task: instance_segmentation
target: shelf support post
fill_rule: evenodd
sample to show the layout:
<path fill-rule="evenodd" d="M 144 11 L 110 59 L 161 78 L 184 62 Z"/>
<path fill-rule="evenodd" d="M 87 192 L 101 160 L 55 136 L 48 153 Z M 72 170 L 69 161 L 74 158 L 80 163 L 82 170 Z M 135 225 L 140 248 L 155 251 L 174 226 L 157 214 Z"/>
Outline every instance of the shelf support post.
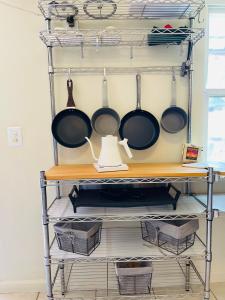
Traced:
<path fill-rule="evenodd" d="M 192 107 L 193 93 L 192 88 L 193 90 L 193 77 L 192 73 L 193 59 L 193 51 L 191 51 L 191 54 L 189 59 L 188 76 L 188 114 L 187 133 L 187 142 L 188 144 L 191 143 L 192 139 Z M 186 194 L 190 194 L 191 192 L 191 184 L 190 182 L 186 184 Z M 190 18 L 189 21 L 189 26 L 191 30 L 193 28 L 193 24 L 194 18 Z"/>
<path fill-rule="evenodd" d="M 192 115 L 192 107 L 193 91 L 192 93 L 193 85 L 192 67 L 193 65 L 193 52 L 192 50 L 190 56 L 189 60 L 188 77 L 188 118 L 187 135 L 187 143 L 191 143 L 192 139 L 192 121 L 191 123 Z M 189 26 L 191 30 L 193 28 L 193 24 L 194 18 L 190 18 L 189 21 Z"/>
<path fill-rule="evenodd" d="M 215 180 L 215 176 L 213 168 L 208 168 L 207 192 L 207 209 L 206 240 L 206 247 L 205 268 L 205 281 L 204 296 L 204 300 L 209 300 L 210 298 L 210 281 L 211 273 L 212 253 L 212 224 L 214 216 L 213 207 L 213 187 Z"/>
<path fill-rule="evenodd" d="M 190 291 L 190 258 L 186 260 L 185 267 L 185 289 L 186 291 Z"/>
<path fill-rule="evenodd" d="M 64 260 L 60 260 L 59 268 L 60 272 L 61 284 L 61 294 L 64 296 L 66 292 L 65 281 L 65 271 Z"/>
<path fill-rule="evenodd" d="M 49 46 L 47 47 L 48 55 L 48 68 L 49 80 L 50 92 L 51 108 L 51 112 L 52 120 L 53 120 L 56 114 L 55 105 L 55 97 L 54 78 L 54 74 L 53 55 L 53 50 L 51 46 Z M 53 149 L 54 161 L 55 165 L 58 165 L 58 146 L 56 141 L 53 137 Z M 56 186 L 56 194 L 58 199 L 60 199 L 60 187 L 58 183 Z M 47 19 L 47 30 L 50 31 L 51 31 L 51 19 Z"/>
<path fill-rule="evenodd" d="M 46 286 L 47 296 L 49 300 L 53 300 L 52 283 L 51 271 L 51 267 L 50 258 L 51 260 L 50 253 L 49 230 L 49 224 L 47 210 L 47 195 L 46 190 L 45 175 L 44 171 L 41 171 L 40 176 L 41 195 L 42 197 L 42 222 L 43 226 L 44 242 L 44 262 L 45 268 L 46 282 Z"/>

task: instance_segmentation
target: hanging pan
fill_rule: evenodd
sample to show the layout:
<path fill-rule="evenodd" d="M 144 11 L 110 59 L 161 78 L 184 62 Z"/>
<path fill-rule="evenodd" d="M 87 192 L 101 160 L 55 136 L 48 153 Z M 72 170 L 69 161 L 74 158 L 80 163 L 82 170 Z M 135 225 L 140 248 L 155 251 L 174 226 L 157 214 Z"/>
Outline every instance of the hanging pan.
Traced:
<path fill-rule="evenodd" d="M 120 124 L 120 118 L 117 112 L 109 107 L 108 104 L 108 98 L 107 81 L 106 77 L 104 74 L 103 83 L 103 88 L 102 86 L 103 94 L 103 107 L 97 110 L 93 115 L 91 120 L 92 124 L 92 126 L 97 133 L 102 136 L 109 135 L 113 135 L 118 131 Z"/>
<path fill-rule="evenodd" d="M 176 106 L 176 80 L 175 71 L 173 68 L 172 75 L 172 101 L 171 106 L 164 111 L 161 118 L 161 125 L 164 130 L 169 133 L 173 134 L 177 133 L 183 129 L 184 129 L 187 124 L 188 118 L 187 113 L 181 108 Z"/>
<path fill-rule="evenodd" d="M 73 148 L 80 147 L 88 141 L 84 137 L 90 137 L 92 133 L 92 129 L 90 120 L 88 116 L 83 112 L 75 108 L 75 103 L 73 97 L 73 82 L 70 78 L 67 82 L 68 96 L 67 108 L 56 115 L 53 121 L 52 126 L 52 133 L 57 142 L 62 145 L 69 148 Z"/>
<path fill-rule="evenodd" d="M 128 113 L 123 117 L 121 121 L 121 125 L 119 131 L 121 139 L 127 138 L 129 147 L 133 149 L 139 150 L 143 150 L 148 148 L 155 144 L 159 137 L 160 131 L 160 127 L 158 122 L 156 118 L 150 113 L 146 111 L 141 109 L 141 78 L 140 74 L 136 74 L 137 90 L 137 105 L 136 110 L 132 111 Z"/>

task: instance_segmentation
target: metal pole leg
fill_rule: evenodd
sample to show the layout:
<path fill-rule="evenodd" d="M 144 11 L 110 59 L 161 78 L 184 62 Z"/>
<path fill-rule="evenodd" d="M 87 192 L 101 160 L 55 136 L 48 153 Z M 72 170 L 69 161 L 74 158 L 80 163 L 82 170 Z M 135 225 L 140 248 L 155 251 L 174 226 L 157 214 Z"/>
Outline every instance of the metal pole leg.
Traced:
<path fill-rule="evenodd" d="M 206 236 L 206 250 L 205 271 L 205 283 L 204 296 L 204 300 L 206 300 L 210 299 L 210 280 L 211 272 L 212 252 L 212 224 L 214 215 L 213 210 L 213 185 L 215 181 L 215 175 L 213 171 L 213 168 L 209 168 L 208 171 L 207 192 L 207 215 Z"/>
<path fill-rule="evenodd" d="M 51 299 L 52 300 L 53 299 L 52 284 L 51 273 L 50 254 L 49 232 L 49 229 L 48 224 L 49 226 L 47 211 L 47 197 L 45 181 L 45 176 L 43 170 L 40 174 L 40 180 L 42 199 L 42 220 L 43 224 L 44 242 L 44 260 L 45 268 L 46 282 L 47 296 L 49 300 Z"/>
<path fill-rule="evenodd" d="M 65 295 L 66 291 L 65 282 L 65 273 L 64 260 L 61 260 L 59 266 L 60 273 L 61 285 L 61 294 L 64 295 Z"/>
<path fill-rule="evenodd" d="M 54 78 L 54 74 L 53 55 L 53 50 L 51 46 L 50 46 L 47 48 L 48 52 L 48 68 L 49 80 L 50 92 L 51 106 L 51 110 L 52 120 L 53 120 L 56 114 L 55 103 L 55 95 Z M 54 161 L 55 165 L 58 165 L 58 156 L 59 158 L 58 152 L 58 148 L 56 140 L 53 137 L 53 145 Z M 58 199 L 60 199 L 60 188 L 58 183 L 57 182 L 56 190 L 56 194 Z M 51 19 L 48 19 L 47 22 L 47 30 L 50 31 L 51 31 Z"/>
<path fill-rule="evenodd" d="M 186 291 L 190 291 L 190 259 L 189 259 L 187 260 L 186 261 L 185 276 L 185 289 Z"/>

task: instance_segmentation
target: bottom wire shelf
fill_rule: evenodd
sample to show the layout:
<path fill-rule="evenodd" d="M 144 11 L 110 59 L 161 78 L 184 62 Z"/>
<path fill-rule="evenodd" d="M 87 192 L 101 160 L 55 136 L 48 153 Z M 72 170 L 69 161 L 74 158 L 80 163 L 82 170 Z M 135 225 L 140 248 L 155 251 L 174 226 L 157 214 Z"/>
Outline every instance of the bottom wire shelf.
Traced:
<path fill-rule="evenodd" d="M 153 262 L 153 270 L 151 291 L 150 294 L 142 295 L 122 296 L 119 292 L 114 263 L 83 263 L 65 264 L 65 295 L 62 295 L 61 280 L 62 271 L 58 267 L 56 274 L 54 285 L 54 300 L 64 299 L 71 300 L 120 300 L 124 299 L 129 300 L 142 300 L 164 299 L 173 300 L 177 299 L 182 300 L 200 300 L 204 299 L 204 291 L 202 281 L 198 272 L 192 263 L 190 267 L 190 280 L 189 291 L 185 291 L 185 285 L 186 267 L 185 262 L 172 262 L 170 261 L 162 262 Z M 213 296 L 212 299 L 216 299 Z"/>

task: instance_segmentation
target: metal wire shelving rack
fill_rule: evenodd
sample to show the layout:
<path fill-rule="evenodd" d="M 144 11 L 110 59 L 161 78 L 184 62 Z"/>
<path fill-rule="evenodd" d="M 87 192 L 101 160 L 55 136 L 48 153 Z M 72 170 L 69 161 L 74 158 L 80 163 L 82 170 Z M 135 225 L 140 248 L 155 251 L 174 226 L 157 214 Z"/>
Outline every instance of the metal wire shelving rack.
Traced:
<path fill-rule="evenodd" d="M 91 1 L 79 0 L 75 1 L 71 0 L 67 1 L 61 0 L 55 1 L 43 0 L 39 0 L 39 7 L 44 17 L 52 19 L 65 19 L 66 16 L 70 14 L 75 14 L 76 19 L 81 20 L 92 20 L 107 19 L 107 18 L 116 20 L 125 19 L 136 19 L 134 20 L 143 19 L 184 19 L 195 18 L 202 10 L 205 4 L 204 0 L 141 0 L 137 1 L 131 0 L 97 1 Z"/>
<path fill-rule="evenodd" d="M 74 213 L 72 205 L 68 198 L 55 199 L 50 206 L 48 210 L 48 220 L 51 224 L 59 221 L 70 222 L 86 222 L 90 221 L 95 222 L 99 221 L 106 222 L 119 222 L 123 221 L 134 222 L 138 222 L 152 220 L 165 220 L 194 219 L 205 218 L 206 214 L 205 208 L 202 204 L 197 202 L 195 198 L 191 196 L 182 196 L 179 201 L 176 211 L 172 211 L 169 206 L 159 207 L 121 208 L 89 208 L 81 207 L 77 209 L 77 213 L 75 215 Z"/>
<path fill-rule="evenodd" d="M 137 300 L 152 299 L 180 299 L 206 300 L 213 299 L 210 289 L 210 278 L 212 255 L 212 223 L 214 216 L 212 205 L 215 176 L 213 169 L 209 168 L 207 176 L 197 177 L 186 176 L 131 178 L 88 178 L 68 180 L 46 180 L 44 172 L 41 172 L 42 206 L 47 296 L 49 300 L 69 299 L 114 300 L 131 299 L 119 295 L 115 276 L 114 263 L 120 261 L 132 262 L 137 261 L 153 261 L 156 269 L 155 281 L 150 295 L 144 296 L 130 297 Z M 193 29 L 193 19 L 199 15 L 205 4 L 204 0 L 117 0 L 109 1 L 59 0 L 55 1 L 39 0 L 38 5 L 47 23 L 47 30 L 41 32 L 40 36 L 48 50 L 48 65 L 50 88 L 52 119 L 55 115 L 55 92 L 54 81 L 55 75 L 70 74 L 91 74 L 102 75 L 106 70 L 108 74 L 150 73 L 155 72 L 169 73 L 173 71 L 180 72 L 183 68 L 179 66 L 117 67 L 84 67 L 58 68 L 53 65 L 53 47 L 80 47 L 83 52 L 83 47 L 149 47 L 148 35 L 159 38 L 178 37 L 182 40 L 180 44 L 195 44 L 204 36 L 204 29 Z M 68 198 L 60 198 L 60 188 L 65 186 L 80 185 L 119 184 L 155 184 L 177 183 L 206 182 L 208 192 L 207 205 L 203 206 L 195 199 L 189 196 L 181 199 L 176 213 L 166 209 L 150 208 L 118 210 L 113 209 L 95 210 L 81 210 L 75 215 L 72 211 Z M 158 248 L 146 246 L 140 237 L 140 221 L 155 220 L 198 219 L 202 218 L 206 219 L 207 227 L 206 242 L 197 237 L 196 244 L 190 249 L 178 256 L 170 254 L 166 255 L 160 252 Z M 106 224 L 117 224 L 113 227 L 107 226 L 102 231 L 102 243 L 91 256 L 86 257 L 69 253 L 59 250 L 54 239 L 50 242 L 50 233 L 49 226 L 59 221 L 72 222 L 102 221 Z M 55 22 L 65 21 L 72 12 L 76 21 L 129 20 L 189 20 L 189 28 L 178 28 L 174 30 L 162 28 L 138 29 L 112 29 L 108 30 L 92 29 L 56 29 Z M 192 96 L 192 58 L 186 65 L 189 88 L 188 115 L 191 120 Z M 47 190 L 53 186 L 57 191 L 57 196 L 49 205 Z M 205 260 L 205 270 L 202 276 L 195 265 L 196 260 Z M 57 143 L 53 141 L 55 165 L 58 165 L 58 154 Z M 191 122 L 188 123 L 187 143 L 191 141 Z M 172 282 L 176 281 L 180 287 L 167 288 Z M 130 222 L 137 224 L 131 228 L 122 225 Z M 164 45 L 175 45 L 169 42 Z M 134 250 L 137 243 L 139 248 Z M 103 7 L 105 3 L 110 7 Z M 156 282 L 162 283 L 159 287 Z"/>
<path fill-rule="evenodd" d="M 63 299 L 72 300 L 74 299 L 74 290 L 78 296 L 76 299 L 87 299 L 104 300 L 108 299 L 119 300 L 121 299 L 118 289 L 117 280 L 115 274 L 115 267 L 113 263 L 75 263 L 64 266 L 66 267 L 66 275 L 64 279 L 64 286 L 66 293 Z M 183 261 L 177 261 L 175 264 L 174 261 L 157 261 L 154 266 L 155 276 L 152 283 L 151 294 L 149 295 L 140 295 L 137 297 L 126 297 L 123 299 L 127 299 L 152 300 L 157 299 L 164 300 L 162 299 L 175 300 L 198 300 L 204 296 L 202 275 L 198 272 L 194 263 L 190 260 L 190 273 L 189 275 L 192 283 L 187 286 L 191 292 L 184 293 L 184 289 L 179 287 L 186 278 L 186 274 L 187 262 Z M 53 284 L 55 299 L 61 299 L 61 291 L 62 287 L 61 283 L 60 268 L 58 267 L 55 271 L 55 276 Z M 168 288 L 175 278 L 177 286 L 172 289 Z M 212 299 L 217 300 L 213 293 L 211 293 Z M 97 266 L 97 272 L 96 269 L 96 264 Z"/>
<path fill-rule="evenodd" d="M 125 29 L 121 30 L 115 29 L 109 31 L 92 29 L 74 30 L 60 30 L 42 31 L 40 34 L 41 39 L 47 47 L 93 47 L 97 48 L 104 47 L 122 47 L 126 46 L 133 47 L 139 47 L 154 46 L 159 44 L 159 41 L 165 45 L 171 45 L 184 44 L 190 41 L 195 45 L 204 35 L 204 29 L 193 28 L 187 32 L 187 28 L 165 29 L 167 28 L 151 28 L 149 29 Z M 178 38 L 179 42 L 175 42 Z"/>
<path fill-rule="evenodd" d="M 93 253 L 91 256 L 84 256 L 59 250 L 57 243 L 54 239 L 51 249 L 51 262 L 56 263 L 60 260 L 66 261 L 66 263 L 81 262 L 115 262 L 154 261 L 182 261 L 190 258 L 197 260 L 205 258 L 205 245 L 197 235 L 194 246 L 177 257 L 170 253 L 162 254 L 158 247 L 143 242 L 140 232 L 141 232 L 139 227 L 126 228 L 122 227 L 115 227 L 113 228 L 106 228 L 102 230 L 101 244 Z"/>

